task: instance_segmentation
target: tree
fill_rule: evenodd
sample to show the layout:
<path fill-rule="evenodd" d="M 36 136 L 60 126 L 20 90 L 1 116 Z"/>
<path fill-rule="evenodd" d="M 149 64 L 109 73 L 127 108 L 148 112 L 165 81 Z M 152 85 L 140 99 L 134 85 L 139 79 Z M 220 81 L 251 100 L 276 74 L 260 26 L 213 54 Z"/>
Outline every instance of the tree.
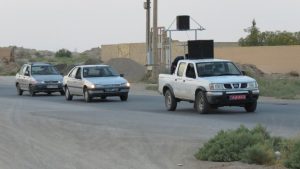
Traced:
<path fill-rule="evenodd" d="M 252 22 L 252 26 L 244 30 L 250 34 L 245 38 L 240 38 L 239 41 L 239 45 L 242 46 L 269 46 L 288 45 L 300 45 L 300 32 L 291 33 L 291 32 L 284 31 L 280 31 L 272 32 L 273 31 L 260 32 L 256 25 L 256 21 L 254 19 Z"/>
<path fill-rule="evenodd" d="M 72 54 L 69 50 L 65 49 L 61 49 L 55 53 L 55 57 L 71 57 L 72 55 Z"/>

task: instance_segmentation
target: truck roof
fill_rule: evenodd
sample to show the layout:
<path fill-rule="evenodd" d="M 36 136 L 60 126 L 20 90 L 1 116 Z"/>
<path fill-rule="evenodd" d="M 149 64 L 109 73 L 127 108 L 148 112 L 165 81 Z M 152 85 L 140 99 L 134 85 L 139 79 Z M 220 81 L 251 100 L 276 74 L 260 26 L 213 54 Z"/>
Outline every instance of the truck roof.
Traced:
<path fill-rule="evenodd" d="M 232 62 L 228 60 L 218 59 L 197 59 L 193 60 L 185 59 L 186 60 L 180 60 L 179 62 L 195 63 L 199 63 L 212 62 Z"/>

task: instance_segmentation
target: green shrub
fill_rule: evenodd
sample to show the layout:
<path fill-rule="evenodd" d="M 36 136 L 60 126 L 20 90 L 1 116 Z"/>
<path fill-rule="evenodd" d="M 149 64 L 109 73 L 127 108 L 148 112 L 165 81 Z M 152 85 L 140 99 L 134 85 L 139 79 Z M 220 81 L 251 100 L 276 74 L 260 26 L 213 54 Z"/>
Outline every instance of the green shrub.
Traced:
<path fill-rule="evenodd" d="M 286 167 L 292 169 L 300 169 L 300 140 L 299 140 L 297 141 L 293 144 L 293 145 L 289 147 L 289 149 L 287 153 L 287 159 L 284 164 L 285 164 Z"/>
<path fill-rule="evenodd" d="M 64 57 L 70 58 L 72 55 L 73 54 L 69 51 L 65 49 L 61 49 L 55 53 L 55 57 L 61 57 L 59 58 Z"/>
<path fill-rule="evenodd" d="M 199 152 L 195 155 L 197 159 L 204 160 L 220 162 L 240 161 L 242 158 L 242 153 L 244 153 L 247 148 L 260 143 L 264 144 L 266 139 L 270 139 L 270 136 L 266 129 L 260 125 L 257 125 L 254 129 L 250 130 L 243 126 L 241 126 L 235 130 L 221 131 L 212 139 L 207 142 L 203 147 L 199 149 Z"/>
<path fill-rule="evenodd" d="M 270 164 L 274 163 L 275 159 L 274 151 L 273 150 L 271 146 L 266 144 L 259 143 L 252 146 L 247 147 L 242 155 L 242 161 L 251 164 L 261 164 L 259 165 L 266 164 Z"/>
<path fill-rule="evenodd" d="M 222 131 L 218 133 L 215 137 L 207 142 L 203 147 L 199 149 L 199 152 L 195 155 L 197 159 L 204 160 L 221 162 L 240 161 L 257 164 L 272 164 L 275 159 L 274 155 L 274 151 L 280 149 L 283 139 L 279 137 L 271 137 L 264 126 L 258 125 L 251 130 L 250 130 L 243 126 L 241 126 L 235 130 Z"/>

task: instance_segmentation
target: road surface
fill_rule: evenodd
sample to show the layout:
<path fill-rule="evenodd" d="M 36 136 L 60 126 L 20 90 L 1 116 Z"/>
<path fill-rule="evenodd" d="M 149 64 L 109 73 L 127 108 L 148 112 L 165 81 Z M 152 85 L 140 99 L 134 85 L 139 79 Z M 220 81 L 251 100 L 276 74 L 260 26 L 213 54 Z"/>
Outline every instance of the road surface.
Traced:
<path fill-rule="evenodd" d="M 201 145 L 216 134 L 219 130 L 235 128 L 242 124 L 248 127 L 252 127 L 259 123 L 267 127 L 272 134 L 287 137 L 294 136 L 300 133 L 300 101 L 289 101 L 261 98 L 256 113 L 245 113 L 243 108 L 222 108 L 210 114 L 201 115 L 194 111 L 192 104 L 183 102 L 178 104 L 178 109 L 174 112 L 169 112 L 165 110 L 163 97 L 154 92 L 144 91 L 143 85 L 134 84 L 128 102 L 122 102 L 117 98 L 109 98 L 105 100 L 98 100 L 86 104 L 81 97 L 74 97 L 74 101 L 68 101 L 57 93 L 51 96 L 39 95 L 31 97 L 26 91 L 23 96 L 16 96 L 13 77 L 0 77 L 0 169 L 110 169 L 174 169 L 178 168 L 193 169 L 215 167 L 221 164 L 197 161 L 193 156 Z"/>

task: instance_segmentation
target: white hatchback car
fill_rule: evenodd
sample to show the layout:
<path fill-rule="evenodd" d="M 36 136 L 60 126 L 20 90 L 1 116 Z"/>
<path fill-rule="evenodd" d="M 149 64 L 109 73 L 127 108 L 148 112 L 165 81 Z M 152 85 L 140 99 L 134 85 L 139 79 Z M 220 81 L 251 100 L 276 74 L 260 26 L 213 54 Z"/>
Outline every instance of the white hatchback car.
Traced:
<path fill-rule="evenodd" d="M 102 99 L 106 99 L 106 97 L 114 96 L 118 96 L 122 101 L 126 101 L 128 98 L 128 94 L 130 89 L 130 85 L 127 80 L 123 78 L 123 75 L 118 74 L 111 66 L 105 65 L 80 65 L 82 66 L 77 66 L 72 69 L 65 77 L 64 75 L 63 83 L 65 92 L 66 100 L 72 100 L 73 96 L 84 96 L 85 102 L 89 102 L 95 97 L 99 97 Z"/>

